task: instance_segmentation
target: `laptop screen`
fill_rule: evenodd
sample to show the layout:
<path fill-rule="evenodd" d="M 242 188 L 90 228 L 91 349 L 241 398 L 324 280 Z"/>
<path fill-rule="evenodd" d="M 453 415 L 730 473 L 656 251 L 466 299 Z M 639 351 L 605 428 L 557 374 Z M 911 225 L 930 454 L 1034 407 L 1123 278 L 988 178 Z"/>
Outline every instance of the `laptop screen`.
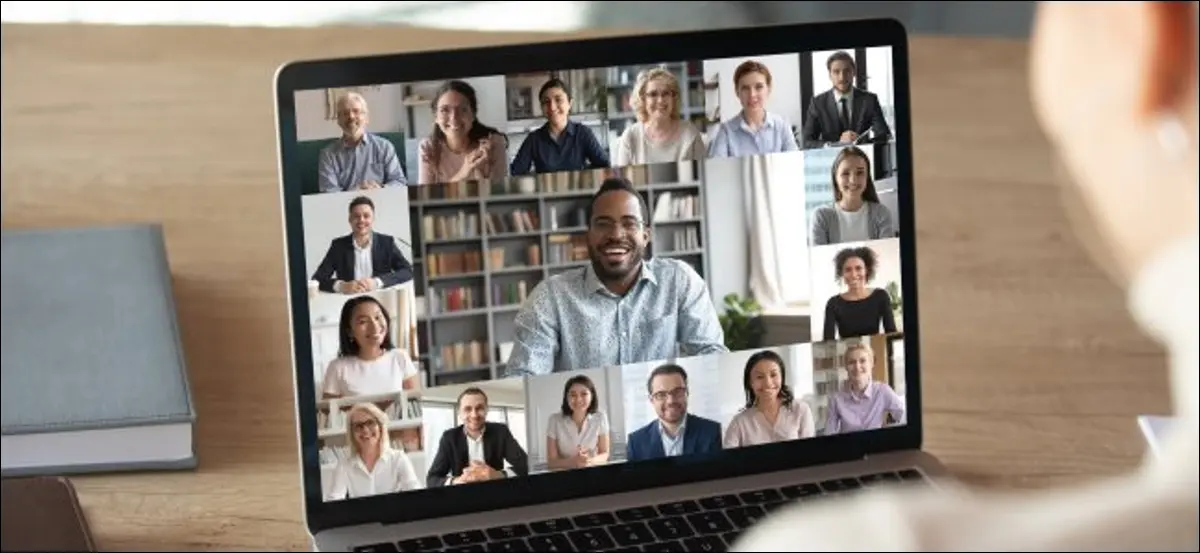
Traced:
<path fill-rule="evenodd" d="M 901 243 L 901 210 L 898 204 L 892 47 L 842 49 L 715 59 L 671 59 L 650 63 L 492 74 L 297 91 L 294 96 L 297 173 L 303 184 L 302 213 L 310 324 L 312 366 L 299 369 L 314 388 L 321 495 L 326 502 L 628 464 L 870 431 L 906 423 Z"/>

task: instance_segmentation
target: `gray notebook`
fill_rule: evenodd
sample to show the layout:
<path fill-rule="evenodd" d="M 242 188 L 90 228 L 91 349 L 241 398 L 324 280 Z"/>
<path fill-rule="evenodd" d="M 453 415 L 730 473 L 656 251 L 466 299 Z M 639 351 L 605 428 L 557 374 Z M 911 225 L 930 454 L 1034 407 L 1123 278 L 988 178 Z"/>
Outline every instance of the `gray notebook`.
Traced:
<path fill-rule="evenodd" d="M 194 467 L 193 426 L 195 415 L 180 344 L 168 265 L 160 226 L 129 226 L 48 230 L 3 230 L 0 260 L 0 371 L 3 377 L 0 386 L 2 476 L 11 476 L 151 469 L 181 469 Z"/>

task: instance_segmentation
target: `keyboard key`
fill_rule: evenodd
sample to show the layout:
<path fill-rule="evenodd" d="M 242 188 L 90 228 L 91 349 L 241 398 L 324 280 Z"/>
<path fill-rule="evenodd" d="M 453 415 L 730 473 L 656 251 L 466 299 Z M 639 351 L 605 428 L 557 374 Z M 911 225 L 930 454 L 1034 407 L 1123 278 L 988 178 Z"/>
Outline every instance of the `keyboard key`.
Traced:
<path fill-rule="evenodd" d="M 698 551 L 711 553 L 724 552 L 727 548 L 722 538 L 715 536 L 700 536 L 683 540 L 683 545 L 686 550 L 690 552 Z"/>
<path fill-rule="evenodd" d="M 633 546 L 628 547 L 624 547 L 606 552 L 609 553 L 629 553 L 642 552 L 643 550 L 639 547 Z"/>
<path fill-rule="evenodd" d="M 918 471 L 914 469 L 906 469 L 899 471 L 899 476 L 902 480 L 906 481 L 923 480 L 925 479 L 924 475 Z"/>
<path fill-rule="evenodd" d="M 789 499 L 798 499 L 821 495 L 824 493 L 818 484 L 809 483 L 801 484 L 786 486 L 779 488 L 782 494 Z"/>
<path fill-rule="evenodd" d="M 782 495 L 779 491 L 769 488 L 747 492 L 740 493 L 740 499 L 749 504 L 759 504 L 784 500 Z"/>
<path fill-rule="evenodd" d="M 697 502 L 690 500 L 685 500 L 658 505 L 658 510 L 662 516 L 677 516 L 695 513 L 701 511 L 701 507 Z"/>
<path fill-rule="evenodd" d="M 709 511 L 686 516 L 686 519 L 697 532 L 703 534 L 718 534 L 734 530 L 736 528 L 725 514 L 719 511 Z"/>
<path fill-rule="evenodd" d="M 568 518 L 559 518 L 530 523 L 529 526 L 534 534 L 553 534 L 565 532 L 574 529 L 574 526 Z"/>
<path fill-rule="evenodd" d="M 485 553 L 488 551 L 483 544 L 472 544 L 462 547 L 452 548 L 446 550 L 446 553 Z"/>
<path fill-rule="evenodd" d="M 682 517 L 669 517 L 648 521 L 647 525 L 658 539 L 664 541 L 668 541 L 677 540 L 695 535 L 695 531 L 691 527 Z"/>
<path fill-rule="evenodd" d="M 774 501 L 772 502 L 764 503 L 762 506 L 768 513 L 778 509 L 785 506 L 789 504 L 789 502 L 783 501 Z"/>
<path fill-rule="evenodd" d="M 591 528 L 572 531 L 568 533 L 568 538 L 578 551 L 595 551 L 606 550 L 617 546 L 604 528 Z"/>
<path fill-rule="evenodd" d="M 710 497 L 702 499 L 698 502 L 702 508 L 710 510 L 723 510 L 739 506 L 743 503 L 736 495 L 730 494 L 725 495 Z"/>
<path fill-rule="evenodd" d="M 617 519 L 612 513 L 606 512 L 597 512 L 574 517 L 572 521 L 578 528 L 582 529 L 599 527 L 611 525 L 617 523 Z"/>
<path fill-rule="evenodd" d="M 354 552 L 395 552 L 399 550 L 395 544 L 386 542 L 371 545 L 359 546 L 353 549 Z"/>
<path fill-rule="evenodd" d="M 491 528 L 485 531 L 488 538 L 493 541 L 502 541 L 528 537 L 531 533 L 529 529 L 525 524 L 515 524 Z"/>
<path fill-rule="evenodd" d="M 645 547 L 644 551 L 662 552 L 667 553 L 686 552 L 688 551 L 679 540 L 669 540 L 667 541 L 659 542 Z"/>
<path fill-rule="evenodd" d="M 614 513 L 619 520 L 626 522 L 642 521 L 657 518 L 659 515 L 656 509 L 652 506 L 645 506 L 618 510 Z"/>
<path fill-rule="evenodd" d="M 533 551 L 556 552 L 566 552 L 575 550 L 572 546 L 570 541 L 565 534 L 558 533 L 552 534 L 536 535 L 526 540 L 529 545 L 529 549 Z"/>
<path fill-rule="evenodd" d="M 727 510 L 725 513 L 736 529 L 740 530 L 747 528 L 765 516 L 765 511 L 762 507 L 755 505 L 747 505 L 749 506 L 738 507 Z"/>
<path fill-rule="evenodd" d="M 446 547 L 458 547 L 487 542 L 487 537 L 481 530 L 468 530 L 448 534 L 441 536 Z"/>
<path fill-rule="evenodd" d="M 651 543 L 657 540 L 644 522 L 634 522 L 633 523 L 621 524 L 610 526 L 607 529 L 618 546 L 625 547 L 644 545 Z"/>
<path fill-rule="evenodd" d="M 407 540 L 399 542 L 399 550 L 406 552 L 420 552 L 438 550 L 442 549 L 444 546 L 442 539 L 437 536 L 428 536 L 426 537 Z"/>
<path fill-rule="evenodd" d="M 840 493 L 858 489 L 862 486 L 857 479 L 851 478 L 841 478 L 832 480 L 824 481 L 820 483 L 821 488 L 828 493 Z"/>
<path fill-rule="evenodd" d="M 486 551 L 493 552 L 527 552 L 531 549 L 525 539 L 509 539 L 511 540 L 496 541 L 486 544 Z"/>

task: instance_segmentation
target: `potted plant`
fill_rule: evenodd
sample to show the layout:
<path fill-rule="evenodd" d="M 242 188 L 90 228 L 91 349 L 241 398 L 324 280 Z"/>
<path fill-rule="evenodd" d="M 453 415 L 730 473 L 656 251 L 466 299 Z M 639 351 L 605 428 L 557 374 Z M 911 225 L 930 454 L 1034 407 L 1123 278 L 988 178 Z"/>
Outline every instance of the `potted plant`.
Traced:
<path fill-rule="evenodd" d="M 900 287 L 897 282 L 891 281 L 886 286 L 886 290 L 890 297 L 890 302 L 894 317 L 898 321 L 902 320 L 903 310 L 902 293 Z"/>
<path fill-rule="evenodd" d="M 765 331 L 761 317 L 762 309 L 760 304 L 752 298 L 741 296 L 735 293 L 730 293 L 723 298 L 724 312 L 719 317 L 724 334 L 725 345 L 731 351 L 736 351 L 757 348 Z"/>

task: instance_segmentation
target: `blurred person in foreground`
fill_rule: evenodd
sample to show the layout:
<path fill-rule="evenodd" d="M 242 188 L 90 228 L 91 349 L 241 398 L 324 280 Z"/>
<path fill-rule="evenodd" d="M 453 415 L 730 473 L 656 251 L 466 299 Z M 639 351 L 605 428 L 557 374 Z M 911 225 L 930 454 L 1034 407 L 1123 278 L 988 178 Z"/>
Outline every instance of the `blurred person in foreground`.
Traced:
<path fill-rule="evenodd" d="M 1177 424 L 1158 455 L 1130 473 L 1070 487 L 1024 492 L 974 492 L 955 487 L 939 492 L 927 489 L 881 490 L 822 505 L 785 509 L 751 529 L 733 548 L 742 551 L 1066 551 L 1197 550 L 1198 398 L 1198 277 L 1197 162 L 1197 2 L 1116 2 L 1112 3 L 1047 3 L 1040 5 L 1032 43 L 1032 84 L 1037 115 L 1079 190 L 1082 204 L 1091 217 L 1087 247 L 1128 291 L 1130 312 L 1144 331 L 1168 349 L 1173 403 Z"/>

